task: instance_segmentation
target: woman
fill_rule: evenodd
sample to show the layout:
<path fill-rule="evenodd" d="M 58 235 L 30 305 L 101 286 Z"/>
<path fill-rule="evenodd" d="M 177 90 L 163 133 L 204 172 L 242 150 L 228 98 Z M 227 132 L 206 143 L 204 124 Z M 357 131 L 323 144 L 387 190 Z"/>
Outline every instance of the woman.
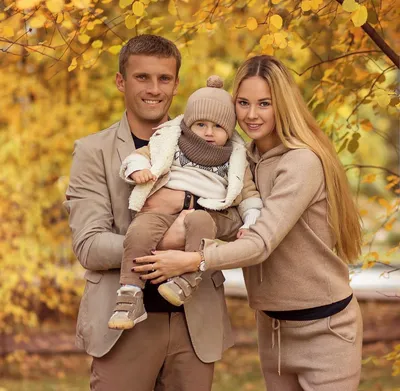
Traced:
<path fill-rule="evenodd" d="M 239 69 L 235 79 L 234 98 L 239 125 L 252 140 L 248 156 L 257 186 L 261 194 L 264 206 L 259 218 L 246 235 L 232 243 L 223 244 L 203 239 L 203 248 L 200 252 L 186 253 L 172 250 L 156 252 L 154 256 L 137 259 L 138 262 L 151 263 L 134 268 L 138 272 L 154 271 L 142 277 L 157 283 L 175 275 L 197 270 L 219 270 L 243 267 L 250 306 L 256 310 L 260 359 L 268 391 L 357 391 L 361 367 L 362 321 L 359 307 L 349 285 L 347 264 L 356 260 L 360 252 L 361 234 L 358 214 L 352 199 L 344 171 L 328 138 L 319 128 L 302 98 L 298 88 L 286 68 L 273 56 L 257 56 L 246 61 Z"/>

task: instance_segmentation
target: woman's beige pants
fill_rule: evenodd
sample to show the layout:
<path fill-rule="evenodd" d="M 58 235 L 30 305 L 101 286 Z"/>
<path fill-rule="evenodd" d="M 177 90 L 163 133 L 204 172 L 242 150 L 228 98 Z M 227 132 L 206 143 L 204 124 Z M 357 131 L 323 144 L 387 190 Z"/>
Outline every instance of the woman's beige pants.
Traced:
<path fill-rule="evenodd" d="M 268 391 L 357 391 L 360 378 L 362 347 L 362 318 L 357 300 L 354 296 L 348 306 L 340 312 L 327 318 L 309 321 L 281 321 L 271 318 L 261 311 L 256 312 L 258 331 L 259 351 L 262 370 Z"/>

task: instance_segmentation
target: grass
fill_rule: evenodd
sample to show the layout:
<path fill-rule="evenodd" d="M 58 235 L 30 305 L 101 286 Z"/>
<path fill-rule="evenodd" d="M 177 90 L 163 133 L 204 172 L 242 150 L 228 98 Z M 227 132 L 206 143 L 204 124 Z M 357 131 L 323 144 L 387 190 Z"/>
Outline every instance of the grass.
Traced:
<path fill-rule="evenodd" d="M 87 391 L 89 387 L 90 358 L 80 354 L 71 354 L 69 355 L 30 355 L 18 362 L 0 362 L 0 376 L 7 373 L 8 378 L 0 379 L 0 391 Z M 215 376 L 212 391 L 265 391 L 264 383 L 260 369 L 257 348 L 254 343 L 255 339 L 255 329 L 253 312 L 248 308 L 246 301 L 229 299 L 228 306 L 234 328 L 239 329 L 238 339 L 241 343 L 226 352 L 222 360 L 216 364 Z M 382 358 L 363 364 L 361 381 L 359 391 L 400 391 L 400 377 L 391 377 L 391 363 Z M 391 304 L 379 302 L 366 302 L 361 305 L 364 318 L 364 324 L 368 330 L 376 329 L 383 324 L 395 328 L 399 318 L 390 317 L 391 313 L 396 312 L 397 303 Z M 396 342 L 384 342 L 383 341 L 364 345 L 363 352 L 364 359 L 371 356 L 382 357 L 393 349 Z"/>

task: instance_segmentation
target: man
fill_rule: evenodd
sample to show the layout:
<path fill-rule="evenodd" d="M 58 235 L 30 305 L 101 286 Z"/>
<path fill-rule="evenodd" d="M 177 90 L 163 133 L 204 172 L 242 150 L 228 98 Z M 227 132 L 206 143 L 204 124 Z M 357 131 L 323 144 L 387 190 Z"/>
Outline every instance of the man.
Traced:
<path fill-rule="evenodd" d="M 74 252 L 85 270 L 86 287 L 79 310 L 77 329 L 77 344 L 93 357 L 91 373 L 91 391 L 177 391 L 211 391 L 214 362 L 220 359 L 223 351 L 233 345 L 233 341 L 224 298 L 223 286 L 224 278 L 221 272 L 205 273 L 201 284 L 191 300 L 183 307 L 174 307 L 159 296 L 156 286 L 148 284 L 144 291 L 144 302 L 149 315 L 147 320 L 124 332 L 108 329 L 107 323 L 115 304 L 115 293 L 119 285 L 119 270 L 122 258 L 124 236 L 131 220 L 131 213 L 128 209 L 128 200 L 131 189 L 118 175 L 121 162 L 136 148 L 146 145 L 156 126 L 168 120 L 168 111 L 179 82 L 178 76 L 181 59 L 179 51 L 173 43 L 161 37 L 152 35 L 143 35 L 131 39 L 121 50 L 116 83 L 118 90 L 124 94 L 126 109 L 121 121 L 102 131 L 76 141 L 66 203 L 70 216 Z M 168 189 L 161 189 L 156 195 L 156 205 L 163 208 L 162 213 L 178 213 L 182 209 L 184 196 L 179 192 L 172 197 L 178 202 L 162 202 Z"/>

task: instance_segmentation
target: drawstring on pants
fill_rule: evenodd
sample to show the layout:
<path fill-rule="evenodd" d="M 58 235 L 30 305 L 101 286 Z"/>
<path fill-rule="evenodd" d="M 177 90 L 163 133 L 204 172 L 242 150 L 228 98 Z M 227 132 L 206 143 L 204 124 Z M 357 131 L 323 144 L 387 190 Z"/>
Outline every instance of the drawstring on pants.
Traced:
<path fill-rule="evenodd" d="M 272 348 L 276 347 L 275 346 L 275 331 L 277 331 L 278 345 L 278 371 L 279 377 L 281 374 L 281 338 L 280 325 L 280 321 L 281 320 L 272 318 Z"/>

